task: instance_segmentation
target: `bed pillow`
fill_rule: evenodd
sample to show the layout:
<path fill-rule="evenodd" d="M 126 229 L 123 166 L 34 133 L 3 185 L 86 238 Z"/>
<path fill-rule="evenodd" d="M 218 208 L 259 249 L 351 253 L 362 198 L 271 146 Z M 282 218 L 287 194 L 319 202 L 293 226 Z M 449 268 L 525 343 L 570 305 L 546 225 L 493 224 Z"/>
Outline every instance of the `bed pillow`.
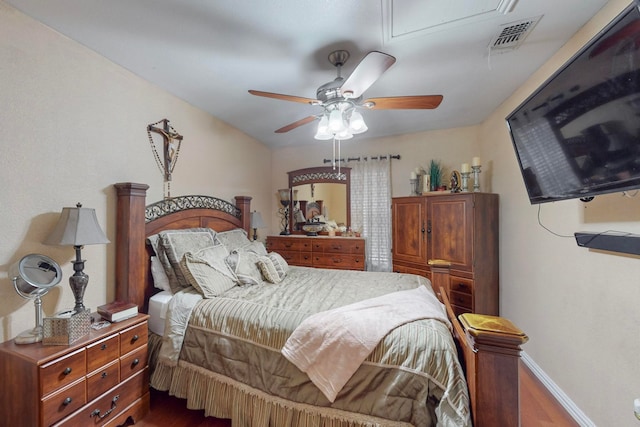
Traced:
<path fill-rule="evenodd" d="M 159 233 L 159 240 L 157 245 L 161 253 L 157 254 L 164 267 L 170 280 L 170 286 L 173 293 L 177 292 L 181 289 L 189 286 L 181 270 L 180 263 L 185 253 L 190 252 L 194 253 L 202 249 L 218 244 L 216 240 L 216 232 L 208 228 L 190 228 L 192 229 L 172 230 L 167 230 Z"/>
<path fill-rule="evenodd" d="M 244 248 L 252 243 L 247 236 L 247 232 L 243 229 L 234 229 L 226 231 L 217 233 L 216 237 L 219 242 L 225 246 L 226 246 L 229 252 L 233 252 L 234 250 Z"/>
<path fill-rule="evenodd" d="M 160 234 L 156 234 L 148 237 L 147 239 L 155 254 L 162 268 L 164 269 L 168 282 L 169 291 L 173 293 L 175 289 L 179 291 L 180 287 L 177 280 L 176 275 L 171 265 L 161 244 Z M 153 270 L 152 273 L 153 276 Z"/>
<path fill-rule="evenodd" d="M 260 256 L 254 252 L 242 249 L 238 249 L 231 252 L 226 258 L 226 262 L 229 267 L 234 273 L 237 278 L 238 283 L 246 285 L 256 285 L 262 283 L 262 275 L 257 265 Z"/>
<path fill-rule="evenodd" d="M 226 258 L 229 254 L 228 250 L 222 245 L 211 246 L 194 253 L 188 252 L 184 254 L 180 264 L 182 273 L 187 281 L 206 298 L 213 298 L 222 294 L 236 285 L 237 279 L 234 274 L 225 262 Z"/>
<path fill-rule="evenodd" d="M 267 255 L 267 251 L 265 245 L 261 242 L 256 240 L 251 242 L 247 245 L 241 248 L 242 249 L 247 251 L 251 251 L 261 256 L 265 256 Z"/>
<path fill-rule="evenodd" d="M 151 267 L 151 271 L 154 283 L 154 287 L 166 291 L 171 292 L 171 286 L 170 288 L 169 278 L 162 264 L 157 256 L 150 256 Z"/>
<path fill-rule="evenodd" d="M 271 283 L 278 283 L 282 281 L 286 275 L 289 269 L 288 263 L 286 261 L 278 252 L 272 252 L 267 255 L 260 257 L 257 264 L 265 280 Z"/>

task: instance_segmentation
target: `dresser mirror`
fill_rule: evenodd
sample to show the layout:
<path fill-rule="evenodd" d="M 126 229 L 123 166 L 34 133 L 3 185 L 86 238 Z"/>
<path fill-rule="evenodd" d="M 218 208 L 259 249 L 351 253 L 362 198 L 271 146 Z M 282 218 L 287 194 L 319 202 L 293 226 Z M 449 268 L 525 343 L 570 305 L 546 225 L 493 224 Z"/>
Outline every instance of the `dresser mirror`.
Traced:
<path fill-rule="evenodd" d="M 335 170 L 331 167 L 314 167 L 288 172 L 289 178 L 289 188 L 293 189 L 294 201 L 298 200 L 295 209 L 301 212 L 305 220 L 310 220 L 317 215 L 324 215 L 326 220 L 334 221 L 338 224 L 342 224 L 346 227 L 350 227 L 350 168 L 343 167 Z M 295 213 L 289 217 L 290 225 L 290 230 L 297 231 L 296 226 L 303 218 Z"/>

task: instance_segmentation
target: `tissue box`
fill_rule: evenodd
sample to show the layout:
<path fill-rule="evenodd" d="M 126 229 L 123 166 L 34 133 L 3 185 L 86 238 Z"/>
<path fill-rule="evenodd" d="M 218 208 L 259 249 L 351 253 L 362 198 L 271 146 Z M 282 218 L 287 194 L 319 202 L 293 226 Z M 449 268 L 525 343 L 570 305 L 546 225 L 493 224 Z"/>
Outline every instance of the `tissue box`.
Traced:
<path fill-rule="evenodd" d="M 58 313 L 51 317 L 45 317 L 43 320 L 43 345 L 67 345 L 71 344 L 84 336 L 89 334 L 91 326 L 91 320 L 90 311 L 89 309 L 80 312 L 68 311 Z"/>

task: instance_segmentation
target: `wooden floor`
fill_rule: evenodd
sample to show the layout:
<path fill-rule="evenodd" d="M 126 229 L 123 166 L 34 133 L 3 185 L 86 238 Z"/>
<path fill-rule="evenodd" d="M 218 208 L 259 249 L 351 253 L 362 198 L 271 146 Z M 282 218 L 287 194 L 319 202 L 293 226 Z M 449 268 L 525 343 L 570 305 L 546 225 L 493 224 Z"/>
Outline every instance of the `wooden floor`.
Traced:
<path fill-rule="evenodd" d="M 561 427 L 579 427 L 578 425 L 525 365 L 521 363 L 520 373 L 521 395 L 521 427 L 544 427 L 548 426 Z M 230 421 L 205 417 L 203 411 L 187 410 L 185 401 L 170 396 L 166 393 L 157 392 L 152 390 L 151 399 L 151 410 L 148 416 L 134 425 L 138 427 L 231 427 Z"/>

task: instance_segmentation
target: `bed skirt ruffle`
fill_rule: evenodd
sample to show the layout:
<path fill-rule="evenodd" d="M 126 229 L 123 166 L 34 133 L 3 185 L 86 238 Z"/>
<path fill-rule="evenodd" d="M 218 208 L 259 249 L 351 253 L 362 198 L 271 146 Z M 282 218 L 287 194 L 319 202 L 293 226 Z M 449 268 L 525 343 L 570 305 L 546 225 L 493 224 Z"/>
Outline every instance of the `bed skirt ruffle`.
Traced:
<path fill-rule="evenodd" d="M 195 410 L 204 409 L 206 416 L 232 420 L 232 427 L 274 427 L 287 426 L 310 427 L 413 427 L 408 423 L 391 421 L 330 408 L 320 407 L 294 402 L 268 394 L 226 377 L 181 360 L 176 367 L 160 362 L 156 365 L 151 380 L 151 387 L 161 391 L 168 391 L 170 395 L 187 400 L 187 408 Z"/>

